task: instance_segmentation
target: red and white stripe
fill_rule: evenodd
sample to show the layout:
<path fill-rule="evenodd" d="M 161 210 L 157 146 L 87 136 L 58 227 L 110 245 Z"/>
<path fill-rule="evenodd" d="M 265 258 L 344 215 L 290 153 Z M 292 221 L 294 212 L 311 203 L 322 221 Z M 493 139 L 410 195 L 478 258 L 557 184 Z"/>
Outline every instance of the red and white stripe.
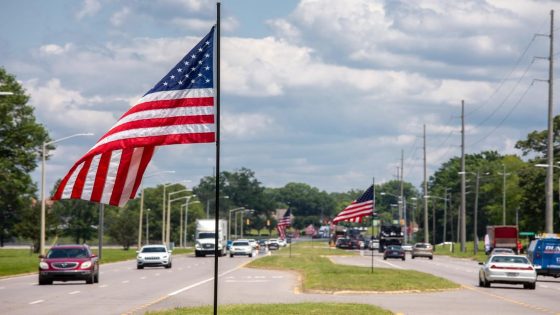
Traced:
<path fill-rule="evenodd" d="M 362 217 L 372 215 L 373 213 L 374 205 L 373 200 L 369 200 L 359 203 L 353 202 L 337 215 L 333 220 L 335 224 L 340 221 L 358 222 L 362 222 Z"/>
<path fill-rule="evenodd" d="M 189 89 L 182 90 L 150 93 L 141 98 L 139 102 L 123 115 L 111 129 L 76 163 L 62 181 L 52 199 L 83 199 L 118 206 L 124 206 L 128 200 L 134 198 L 141 181 L 143 174 L 153 155 L 156 146 L 174 144 L 215 142 L 214 107 L 214 89 Z"/>

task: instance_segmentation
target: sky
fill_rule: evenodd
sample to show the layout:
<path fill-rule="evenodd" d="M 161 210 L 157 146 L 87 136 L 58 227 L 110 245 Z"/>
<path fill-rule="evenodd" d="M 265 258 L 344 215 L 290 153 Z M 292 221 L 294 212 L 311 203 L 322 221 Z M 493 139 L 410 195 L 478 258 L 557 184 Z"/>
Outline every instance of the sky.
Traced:
<path fill-rule="evenodd" d="M 531 131 L 547 129 L 548 60 L 550 33 L 550 11 L 560 9 L 560 2 L 542 0 L 471 0 L 459 1 L 425 0 L 406 1 L 374 0 L 223 0 L 221 7 L 221 170 L 234 171 L 244 167 L 255 171 L 255 176 L 265 187 L 281 187 L 291 182 L 302 182 L 329 192 L 343 192 L 353 189 L 365 189 L 373 181 L 380 183 L 395 179 L 402 155 L 404 159 L 404 179 L 419 187 L 423 177 L 423 126 L 426 125 L 426 150 L 428 175 L 433 174 L 444 162 L 460 154 L 461 132 L 461 101 L 465 102 L 465 153 L 495 150 L 503 154 L 521 154 L 513 147 Z M 150 89 L 210 30 L 216 19 L 215 1 L 193 0 L 124 1 L 112 0 L 5 0 L 0 3 L 0 64 L 26 88 L 38 122 L 44 125 L 53 140 L 74 134 L 92 132 L 94 136 L 73 138 L 59 142 L 46 165 L 47 191 L 142 95 Z M 145 174 L 160 174 L 145 178 L 144 186 L 188 180 L 195 186 L 202 177 L 211 175 L 215 166 L 215 144 L 160 146 Z M 40 183 L 40 167 L 31 176 Z"/>

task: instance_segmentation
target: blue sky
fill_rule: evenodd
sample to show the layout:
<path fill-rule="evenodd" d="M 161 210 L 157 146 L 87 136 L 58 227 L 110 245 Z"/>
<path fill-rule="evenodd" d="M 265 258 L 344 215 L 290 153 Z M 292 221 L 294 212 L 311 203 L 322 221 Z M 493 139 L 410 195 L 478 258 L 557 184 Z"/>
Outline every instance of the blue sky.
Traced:
<path fill-rule="evenodd" d="M 514 144 L 532 131 L 546 129 L 547 84 L 533 80 L 547 78 L 548 63 L 533 58 L 548 56 L 548 38 L 534 37 L 534 33 L 549 34 L 550 9 L 559 10 L 558 1 L 500 0 L 439 1 L 325 0 L 227 0 L 222 2 L 222 169 L 231 171 L 243 167 L 251 168 L 266 187 L 280 187 L 290 182 L 304 182 L 329 192 L 366 188 L 374 175 L 378 183 L 393 179 L 403 149 L 405 158 L 405 179 L 419 186 L 422 179 L 422 126 L 426 124 L 429 175 L 450 158 L 460 154 L 460 102 L 466 101 L 466 151 L 497 150 L 502 153 L 517 153 Z M 48 190 L 138 98 L 153 86 L 210 29 L 215 17 L 215 2 L 198 0 L 125 1 L 108 0 L 2 1 L 0 6 L 0 65 L 16 76 L 30 95 L 38 121 L 46 126 L 53 140 L 81 132 L 93 132 L 96 136 L 76 138 L 59 143 L 47 165 Z M 147 173 L 175 169 L 175 174 L 146 179 L 145 185 L 150 186 L 165 181 L 191 180 L 195 184 L 203 176 L 211 174 L 214 166 L 214 144 L 159 147 Z M 32 176 L 39 181 L 38 170 Z"/>

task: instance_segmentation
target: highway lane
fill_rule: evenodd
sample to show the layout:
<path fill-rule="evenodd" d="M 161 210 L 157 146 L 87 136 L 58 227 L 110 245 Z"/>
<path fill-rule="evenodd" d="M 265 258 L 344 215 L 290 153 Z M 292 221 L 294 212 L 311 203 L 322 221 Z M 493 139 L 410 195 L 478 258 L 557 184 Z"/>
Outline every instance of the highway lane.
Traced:
<path fill-rule="evenodd" d="M 477 278 L 478 266 L 476 262 L 464 259 L 455 259 L 444 256 L 436 256 L 432 261 L 425 259 L 408 259 L 404 262 L 397 260 L 383 261 L 381 255 L 375 254 L 375 267 L 413 269 L 430 273 L 444 277 L 463 285 L 461 289 L 438 292 L 416 293 L 362 293 L 318 294 L 302 293 L 298 285 L 300 281 L 297 273 L 246 268 L 240 268 L 221 278 L 219 282 L 219 304 L 264 303 L 336 302 L 343 303 L 357 303 L 374 304 L 400 314 L 465 314 L 556 314 L 560 312 L 553 294 L 558 294 L 557 287 L 560 281 L 545 282 L 539 281 L 537 290 L 525 290 L 521 287 L 500 285 L 490 289 L 477 287 Z M 158 310 L 184 306 L 212 305 L 212 283 L 205 283 L 191 290 L 167 297 L 161 301 L 148 306 L 144 310 Z M 367 267 L 371 266 L 371 256 L 332 257 L 337 263 L 341 263 Z M 235 260 L 249 260 L 236 257 Z M 543 289 L 543 284 L 549 287 Z"/>
<path fill-rule="evenodd" d="M 419 293 L 380 293 L 310 294 L 301 292 L 299 275 L 294 272 L 241 268 L 253 258 L 244 257 L 220 257 L 219 304 L 260 303 L 334 302 L 347 303 L 362 303 L 378 305 L 396 313 L 411 314 L 549 314 L 560 313 L 560 307 L 555 302 L 560 290 L 560 279 L 540 278 L 536 290 L 525 290 L 520 286 L 497 285 L 491 288 L 478 288 L 477 283 L 478 265 L 473 261 L 436 256 L 433 261 L 418 258 L 413 260 L 408 257 L 406 261 L 392 260 L 385 261 L 376 253 L 375 258 L 375 268 L 383 267 L 420 270 L 444 277 L 463 285 L 463 289 L 441 292 Z M 213 300 L 213 257 L 196 258 L 191 255 L 174 256 L 173 269 L 151 268 L 136 270 L 134 261 L 102 265 L 100 283 L 88 286 L 82 282 L 56 282 L 51 286 L 37 286 L 37 275 L 0 280 L 0 314 L 32 314 L 40 312 L 44 314 L 76 313 L 85 314 L 142 314 L 148 310 L 166 309 L 183 306 L 211 305 Z M 335 262 L 370 267 L 371 256 L 332 257 Z"/>
<path fill-rule="evenodd" d="M 169 269 L 159 268 L 147 268 L 137 271 L 135 261 L 128 261 L 101 265 L 100 280 L 99 284 L 88 285 L 81 281 L 77 282 L 56 282 L 52 285 L 38 286 L 37 281 L 37 275 L 33 275 L 10 278 L 0 280 L 0 314 L 56 314 L 70 313 L 89 314 L 116 314 L 131 313 L 174 293 L 185 291 L 185 288 L 194 288 L 205 283 L 212 283 L 214 263 L 213 257 L 195 258 L 191 255 L 178 255 L 173 257 L 173 268 Z M 219 267 L 219 272 L 224 275 L 235 270 L 246 261 L 242 259 L 231 259 L 227 257 L 221 257 Z"/>
<path fill-rule="evenodd" d="M 446 256 L 435 255 L 433 260 L 422 258 L 411 259 L 408 253 L 406 261 L 396 260 L 391 260 L 383 261 L 381 254 L 376 253 L 374 266 L 389 268 L 397 268 L 417 270 L 428 273 L 448 279 L 462 285 L 465 290 L 477 293 L 480 296 L 476 298 L 477 304 L 481 299 L 488 298 L 519 306 L 518 314 L 528 313 L 537 313 L 560 314 L 560 305 L 557 301 L 560 291 L 560 279 L 556 279 L 548 277 L 538 277 L 536 290 L 526 290 L 520 285 L 492 284 L 492 288 L 483 288 L 478 286 L 478 272 L 480 267 L 477 262 L 469 259 L 459 259 Z M 367 251 L 361 251 L 362 256 L 348 256 L 341 258 L 334 257 L 333 260 L 339 263 L 363 266 L 371 266 L 371 257 Z M 500 310 L 500 307 L 494 309 Z"/>

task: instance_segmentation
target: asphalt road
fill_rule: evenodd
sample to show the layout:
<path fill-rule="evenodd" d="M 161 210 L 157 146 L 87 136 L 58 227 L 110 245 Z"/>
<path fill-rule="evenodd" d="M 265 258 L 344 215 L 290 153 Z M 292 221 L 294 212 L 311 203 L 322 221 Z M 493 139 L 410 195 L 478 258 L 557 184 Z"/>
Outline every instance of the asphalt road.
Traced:
<path fill-rule="evenodd" d="M 444 277 L 462 285 L 461 289 L 442 292 L 418 293 L 327 294 L 309 294 L 300 292 L 298 274 L 290 272 L 243 268 L 244 264 L 255 258 L 241 257 L 219 259 L 219 304 L 258 303 L 295 303 L 307 301 L 374 304 L 400 314 L 560 314 L 560 304 L 557 299 L 560 294 L 560 279 L 540 278 L 536 290 L 525 290 L 520 286 L 494 285 L 490 288 L 480 288 L 477 281 L 478 263 L 468 260 L 437 256 L 432 260 L 418 258 L 413 260 L 408 256 L 406 261 L 394 260 L 385 261 L 376 253 L 374 267 L 413 269 Z M 0 314 L 56 314 L 69 313 L 92 314 L 142 314 L 148 310 L 158 310 L 184 306 L 212 305 L 213 299 L 213 257 L 199 258 L 184 255 L 174 257 L 173 269 L 151 268 L 136 270 L 134 261 L 123 262 L 103 265 L 99 284 L 87 285 L 82 282 L 56 282 L 51 286 L 37 286 L 37 275 L 11 278 L 0 280 Z M 371 267 L 370 251 L 365 251 L 363 256 L 332 257 L 338 263 Z"/>

